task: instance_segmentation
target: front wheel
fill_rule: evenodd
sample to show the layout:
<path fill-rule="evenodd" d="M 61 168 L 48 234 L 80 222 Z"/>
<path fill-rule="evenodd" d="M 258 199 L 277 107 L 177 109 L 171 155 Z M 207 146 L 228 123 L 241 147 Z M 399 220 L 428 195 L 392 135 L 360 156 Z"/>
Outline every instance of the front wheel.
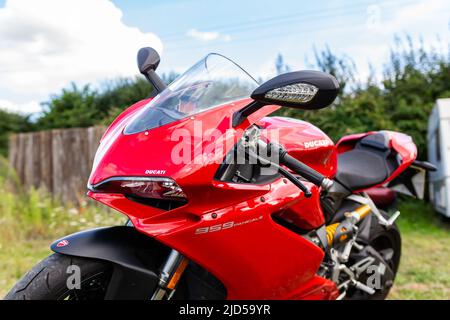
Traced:
<path fill-rule="evenodd" d="M 11 290 L 4 298 L 6 300 L 103 300 L 112 274 L 112 265 L 107 262 L 99 260 L 73 257 L 56 253 L 51 255 L 33 267 Z"/>

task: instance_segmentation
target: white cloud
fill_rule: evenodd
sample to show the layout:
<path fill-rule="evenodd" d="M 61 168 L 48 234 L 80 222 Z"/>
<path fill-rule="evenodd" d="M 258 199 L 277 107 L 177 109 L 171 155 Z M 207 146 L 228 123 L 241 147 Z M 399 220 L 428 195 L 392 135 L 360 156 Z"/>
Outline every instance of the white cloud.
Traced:
<path fill-rule="evenodd" d="M 18 112 L 26 114 L 40 112 L 41 108 L 40 104 L 36 101 L 30 101 L 26 103 L 20 104 L 11 102 L 11 101 L 0 99 L 0 109 L 9 111 Z"/>
<path fill-rule="evenodd" d="M 411 36 L 415 46 L 420 45 L 419 38 L 424 40 L 424 49 L 428 51 L 432 48 L 447 50 L 447 45 L 450 41 L 448 13 L 450 9 L 449 0 L 436 0 L 432 1 L 416 0 L 401 5 L 394 2 L 380 2 L 376 5 L 368 6 L 366 20 L 362 25 L 349 25 L 336 30 L 325 30 L 315 34 L 317 40 L 313 41 L 318 49 L 324 48 L 326 44 L 330 45 L 332 51 L 339 56 L 346 55 L 353 59 L 357 67 L 357 80 L 365 81 L 370 73 L 369 62 L 375 67 L 375 78 L 381 79 L 384 64 L 389 61 L 390 50 L 395 47 L 394 37 L 399 36 L 403 41 L 406 34 Z M 285 52 L 281 48 L 279 52 Z M 438 34 L 441 42 L 438 41 Z"/>
<path fill-rule="evenodd" d="M 231 35 L 223 35 L 218 32 L 212 31 L 201 31 L 194 28 L 187 31 L 186 35 L 190 37 L 204 42 L 216 40 L 224 40 L 222 41 L 227 42 L 231 41 Z"/>
<path fill-rule="evenodd" d="M 411 36 L 415 46 L 420 44 L 418 40 L 424 38 L 424 49 L 429 50 L 432 48 L 440 49 L 442 43 L 438 42 L 437 34 L 445 44 L 450 40 L 448 29 L 448 15 L 442 14 L 450 9 L 448 0 L 436 0 L 432 1 L 418 0 L 418 1 L 403 5 L 397 11 L 396 9 L 390 19 L 387 11 L 389 7 L 383 4 L 379 6 L 380 20 L 373 28 L 367 27 L 366 31 L 367 39 L 378 39 L 378 41 L 369 41 L 365 43 L 357 45 L 353 45 L 347 48 L 349 53 L 353 56 L 357 57 L 356 61 L 359 66 L 360 74 L 361 79 L 366 79 L 369 74 L 367 63 L 369 61 L 375 65 L 380 73 L 382 64 L 388 60 L 390 51 L 394 44 L 393 40 L 394 35 L 399 36 L 402 40 L 405 35 Z"/>
<path fill-rule="evenodd" d="M 421 0 L 418 2 L 403 6 L 389 23 L 382 26 L 384 27 L 386 33 L 393 30 L 399 30 L 403 31 L 408 30 L 417 30 L 419 31 L 427 28 L 431 24 L 440 24 L 445 30 L 448 26 L 448 13 L 449 5 L 448 0 L 435 0 L 431 1 Z"/>
<path fill-rule="evenodd" d="M 223 34 L 222 39 L 224 42 L 228 42 L 232 40 L 232 39 L 231 35 L 225 34 L 227 35 L 224 35 Z"/>
<path fill-rule="evenodd" d="M 0 99 L 9 101 L 7 108 L 20 110 L 26 106 L 36 105 L 33 101 L 46 99 L 50 93 L 55 93 L 73 81 L 77 83 L 89 83 L 116 76 L 130 76 L 137 73 L 136 54 L 140 47 L 151 46 L 161 53 L 163 45 L 159 38 L 154 33 L 145 33 L 136 28 L 127 26 L 121 21 L 122 13 L 113 3 L 107 0 L 7 0 L 4 7 L 0 9 Z M 27 97 L 29 101 L 23 101 L 23 96 Z"/>

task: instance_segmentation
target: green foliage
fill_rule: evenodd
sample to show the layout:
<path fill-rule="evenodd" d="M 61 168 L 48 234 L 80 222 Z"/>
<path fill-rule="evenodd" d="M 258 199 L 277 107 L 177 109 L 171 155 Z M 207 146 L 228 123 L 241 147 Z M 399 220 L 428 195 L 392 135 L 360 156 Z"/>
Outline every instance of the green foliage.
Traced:
<path fill-rule="evenodd" d="M 401 214 L 397 222 L 401 232 L 402 238 L 402 256 L 399 271 L 392 291 L 389 296 L 390 299 L 439 299 L 448 300 L 450 297 L 450 272 L 450 239 L 449 224 L 441 221 L 430 205 L 422 201 L 405 196 L 400 199 L 398 206 Z"/>
<path fill-rule="evenodd" d="M 314 53 L 316 62 L 316 66 L 320 69 L 336 77 L 340 85 L 341 93 L 347 88 L 348 84 L 355 82 L 356 67 L 352 59 L 346 56 L 338 57 L 334 54 L 332 52 L 329 46 L 327 46 L 321 51 L 316 50 L 318 49 L 314 49 Z"/>
<path fill-rule="evenodd" d="M 317 111 L 302 111 L 284 108 L 279 111 L 279 115 L 296 117 L 312 123 L 320 128 L 336 141 L 344 135 L 354 133 L 376 130 L 393 130 L 403 132 L 412 136 L 418 147 L 420 159 L 425 159 L 427 154 L 427 142 L 426 144 L 428 118 L 436 99 L 443 97 L 450 97 L 450 55 L 434 50 L 425 50 L 422 44 L 417 48 L 409 37 L 402 41 L 397 38 L 396 45 L 392 50 L 390 60 L 384 67 L 381 85 L 375 83 L 372 76 L 363 84 L 355 82 L 355 68 L 350 59 L 336 57 L 329 48 L 315 55 L 317 67 L 326 72 L 333 74 L 338 80 L 343 88 L 338 98 L 332 107 Z"/>
<path fill-rule="evenodd" d="M 113 121 L 124 109 L 137 102 L 150 96 L 152 92 L 152 87 L 144 77 L 137 77 L 135 78 L 121 78 L 105 82 L 100 88 L 94 89 L 88 85 L 81 88 L 74 84 L 62 90 L 59 94 L 55 94 L 50 97 L 49 101 L 42 103 L 44 110 L 37 120 L 32 121 L 30 115 L 23 115 L 16 113 L 8 112 L 0 109 L 0 155 L 4 156 L 7 154 L 8 142 L 8 134 L 13 133 L 60 128 L 81 127 L 87 127 L 102 124 L 107 125 Z M 177 73 L 171 72 L 162 76 L 163 81 L 169 83 L 177 77 Z"/>
<path fill-rule="evenodd" d="M 44 109 L 43 115 L 38 119 L 36 127 L 40 130 L 59 128 L 78 127 L 87 127 L 100 124 L 108 125 L 125 109 L 131 105 L 152 95 L 152 87 L 144 77 L 136 77 L 134 78 L 122 78 L 105 82 L 100 88 L 94 89 L 88 85 L 80 88 L 73 84 L 68 88 L 63 89 L 61 93 L 52 96 L 49 101 L 43 103 Z M 172 72 L 161 75 L 164 83 L 169 83 L 177 77 L 177 73 Z"/>
<path fill-rule="evenodd" d="M 30 121 L 29 116 L 16 113 L 10 112 L 0 109 L 0 155 L 6 156 L 8 145 L 8 137 L 10 133 L 15 132 L 26 132 L 32 130 L 33 126 Z"/>
<path fill-rule="evenodd" d="M 12 168 L 10 168 L 6 159 L 0 157 L 0 249 L 5 245 L 12 242 L 34 239 L 52 239 L 81 230 L 103 225 L 108 225 L 123 224 L 126 219 L 122 216 L 117 214 L 111 214 L 112 210 L 102 207 L 95 206 L 91 203 L 83 202 L 76 206 L 69 204 L 64 204 L 54 198 L 44 190 L 26 189 L 20 184 Z"/>
<path fill-rule="evenodd" d="M 110 124 L 124 109 L 139 101 L 148 97 L 152 91 L 152 87 L 145 78 L 137 77 L 134 79 L 120 79 L 116 81 L 112 81 L 106 84 L 97 99 L 97 107 L 101 112 L 101 118 L 99 122 L 106 125 Z"/>
<path fill-rule="evenodd" d="M 102 226 L 123 225 L 126 221 L 125 217 L 103 206 L 97 206 L 92 203 L 82 202 L 77 206 L 61 203 L 43 190 L 25 189 L 21 187 L 16 176 L 5 159 L 0 156 L 0 293 L 0 297 L 4 296 L 9 289 L 34 265 L 50 253 L 49 246 L 54 240 L 69 234 L 79 231 Z"/>
<path fill-rule="evenodd" d="M 412 136 L 418 147 L 420 160 L 426 158 L 427 149 L 426 138 L 428 117 L 436 99 L 450 96 L 450 52 L 440 52 L 435 49 L 425 49 L 422 43 L 415 45 L 411 38 L 397 39 L 392 49 L 389 61 L 384 66 L 381 79 L 375 79 L 373 67 L 368 79 L 358 79 L 356 66 L 348 56 L 336 56 L 328 46 L 321 51 L 314 50 L 315 64 L 310 68 L 317 68 L 334 75 L 340 83 L 341 90 L 338 98 L 332 107 L 317 111 L 302 111 L 284 108 L 279 111 L 277 115 L 290 116 L 311 122 L 320 128 L 336 141 L 343 135 L 374 130 L 392 130 L 404 132 Z M 109 124 L 119 113 L 132 104 L 149 96 L 152 89 L 149 83 L 142 77 L 131 79 L 120 79 L 108 82 L 96 90 L 89 86 L 79 88 L 74 84 L 60 93 L 52 96 L 50 100 L 44 103 L 44 112 L 34 125 L 28 117 L 0 111 L 0 154 L 6 154 L 7 133 L 35 130 L 74 127 L 85 127 L 100 124 Z M 280 53 L 274 62 L 278 73 L 291 70 Z M 161 77 L 168 84 L 177 76 L 174 72 Z"/>
<path fill-rule="evenodd" d="M 99 113 L 95 103 L 97 93 L 88 86 L 86 86 L 80 89 L 74 84 L 69 88 L 63 89 L 61 95 L 53 95 L 50 101 L 43 103 L 44 109 L 43 115 L 37 122 L 37 126 L 41 129 L 49 129 L 66 127 L 86 127 L 91 125 L 100 120 L 97 117 Z"/>
<path fill-rule="evenodd" d="M 398 206 L 398 210 L 401 212 L 401 216 L 398 220 L 398 224 L 402 232 L 415 233 L 425 233 L 438 237 L 450 236 L 450 224 L 446 223 L 443 218 L 439 214 L 435 212 L 431 204 L 421 200 L 416 199 L 406 196 L 400 195 Z"/>
<path fill-rule="evenodd" d="M 78 127 L 86 127 L 95 125 L 101 123 L 110 123 L 122 110 L 140 100 L 144 99 L 151 93 L 152 89 L 148 82 L 142 78 L 136 78 L 134 79 L 120 79 L 105 83 L 102 88 L 95 90 L 88 86 L 79 89 L 74 83 L 69 88 L 63 89 L 61 94 L 52 96 L 50 101 L 44 103 L 44 112 L 37 122 L 37 126 L 40 130 L 57 128 Z"/>
<path fill-rule="evenodd" d="M 278 75 L 286 73 L 291 71 L 291 68 L 286 64 L 282 55 L 282 54 L 279 53 L 276 58 L 275 63 L 276 74 Z"/>

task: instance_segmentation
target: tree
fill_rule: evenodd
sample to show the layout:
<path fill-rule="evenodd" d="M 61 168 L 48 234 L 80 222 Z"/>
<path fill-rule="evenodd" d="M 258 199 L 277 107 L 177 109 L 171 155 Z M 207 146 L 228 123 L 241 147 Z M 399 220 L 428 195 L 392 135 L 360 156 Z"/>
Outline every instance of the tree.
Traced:
<path fill-rule="evenodd" d="M 279 53 L 276 58 L 275 62 L 276 74 L 278 75 L 289 72 L 291 71 L 290 65 L 289 67 L 284 61 L 284 59 L 281 53 Z"/>
<path fill-rule="evenodd" d="M 356 67 L 354 61 L 350 58 L 346 56 L 339 57 L 333 54 L 328 44 L 323 50 L 319 51 L 314 47 L 315 65 L 322 71 L 328 73 L 336 77 L 340 85 L 340 89 L 341 95 L 349 84 L 356 85 L 355 79 Z"/>
<path fill-rule="evenodd" d="M 44 108 L 43 115 L 37 120 L 37 125 L 40 130 L 46 129 L 76 127 L 87 127 L 110 121 L 127 107 L 149 96 L 152 90 L 151 86 L 143 77 L 137 77 L 134 79 L 127 79 L 123 78 L 106 82 L 98 89 L 92 89 L 89 85 L 80 88 L 73 83 L 69 88 L 63 89 L 61 94 L 53 95 L 49 101 L 43 104 Z"/>
<path fill-rule="evenodd" d="M 341 91 L 334 104 L 329 108 L 313 111 L 303 111 L 287 108 L 279 109 L 278 115 L 295 117 L 311 122 L 320 128 L 336 141 L 343 135 L 374 130 L 394 130 L 406 133 L 412 136 L 418 146 L 420 159 L 426 158 L 427 150 L 426 138 L 428 117 L 435 100 L 442 97 L 450 97 L 450 52 L 440 52 L 434 49 L 425 51 L 422 41 L 417 46 L 410 37 L 403 39 L 397 38 L 389 59 L 383 68 L 381 80 L 377 82 L 374 77 L 375 71 L 371 68 L 371 76 L 365 81 L 357 81 L 355 63 L 348 57 L 335 55 L 327 45 L 322 51 L 314 50 L 315 62 L 312 67 L 334 75 L 340 83 Z M 27 117 L 0 113 L 0 133 L 70 127 L 84 127 L 99 124 L 108 124 L 121 112 L 130 105 L 149 96 L 152 89 L 149 83 L 142 77 L 131 79 L 120 79 L 106 82 L 100 88 L 92 89 L 89 85 L 81 88 L 73 85 L 54 96 L 44 104 L 44 112 L 34 127 Z M 290 67 L 286 64 L 282 55 L 278 54 L 275 61 L 275 67 L 278 74 L 290 71 Z M 173 72 L 162 77 L 167 84 L 177 77 Z M 0 141 L 0 153 L 2 142 L 4 149 L 6 138 Z"/>
<path fill-rule="evenodd" d="M 42 115 L 37 121 L 37 128 L 41 130 L 57 128 L 82 127 L 86 127 L 101 124 L 109 124 L 126 108 L 135 103 L 151 96 L 153 88 L 144 77 L 139 76 L 134 78 L 121 78 L 104 82 L 99 88 L 95 89 L 88 85 L 81 88 L 74 84 L 64 89 L 58 94 L 52 95 L 49 101 L 43 103 L 44 111 Z M 178 75 L 174 72 L 162 75 L 163 82 L 169 83 L 173 81 Z"/>
<path fill-rule="evenodd" d="M 19 132 L 25 132 L 33 130 L 33 125 L 30 120 L 30 116 L 12 112 L 5 111 L 7 110 L 0 109 L 0 155 L 6 156 L 8 147 L 8 138 L 10 133 Z"/>
<path fill-rule="evenodd" d="M 43 115 L 38 119 L 37 126 L 40 130 L 57 128 L 80 127 L 86 127 L 94 124 L 98 121 L 99 113 L 95 103 L 97 94 L 98 93 L 87 85 L 80 89 L 74 83 L 69 88 L 63 89 L 61 95 L 53 95 L 49 101 L 42 104 L 44 108 Z"/>
<path fill-rule="evenodd" d="M 350 59 L 343 57 L 336 57 L 328 47 L 319 52 L 315 52 L 316 62 L 315 66 L 324 71 L 333 74 L 338 80 L 342 89 L 338 98 L 332 106 L 325 109 L 313 111 L 302 111 L 286 108 L 281 109 L 277 114 L 295 117 L 311 122 L 320 128 L 336 141 L 346 134 L 376 130 L 392 130 L 406 133 L 412 136 L 419 150 L 419 159 L 427 159 L 427 145 L 426 141 L 428 117 L 436 99 L 444 97 L 450 97 L 450 55 L 436 50 L 425 50 L 423 44 L 416 46 L 408 36 L 405 40 L 397 39 L 395 47 L 391 51 L 391 57 L 384 67 L 381 83 L 375 83 L 372 76 L 363 83 L 356 83 L 355 77 L 356 69 Z"/>

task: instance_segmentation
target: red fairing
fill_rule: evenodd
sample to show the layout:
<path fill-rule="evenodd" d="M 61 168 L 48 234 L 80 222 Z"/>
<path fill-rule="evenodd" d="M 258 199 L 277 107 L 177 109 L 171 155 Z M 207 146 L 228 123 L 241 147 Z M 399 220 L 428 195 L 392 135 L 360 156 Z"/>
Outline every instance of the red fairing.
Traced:
<path fill-rule="evenodd" d="M 137 102 L 122 112 L 109 126 L 103 135 L 100 141 L 103 141 L 104 137 L 110 134 L 111 131 L 117 128 L 123 128 L 124 121 L 125 121 L 137 111 L 139 110 L 153 99 L 150 98 L 148 99 L 142 100 Z"/>
<path fill-rule="evenodd" d="M 222 177 L 219 169 L 241 168 L 239 163 L 226 167 L 226 161 L 239 146 L 257 146 L 260 138 L 280 143 L 293 156 L 330 178 L 336 174 L 336 152 L 332 141 L 319 129 L 305 122 L 282 117 L 264 118 L 281 107 L 268 104 L 236 121 L 235 114 L 247 106 L 256 106 L 249 97 L 258 84 L 237 66 L 225 58 L 214 55 L 197 64 L 176 80 L 155 98 L 141 101 L 127 109 L 113 122 L 104 135 L 96 155 L 88 184 L 90 197 L 127 215 L 137 230 L 176 250 L 214 275 L 225 285 L 228 299 L 336 299 L 339 293 L 334 283 L 317 275 L 325 254 L 322 247 L 279 223 L 279 217 L 306 231 L 312 231 L 326 224 L 320 203 L 320 188 L 307 181 L 302 182 L 312 193 L 308 199 L 301 189 L 275 171 L 265 176 L 261 173 L 253 180 L 240 181 L 237 169 L 230 179 Z M 258 126 L 256 142 L 243 134 L 254 125 Z M 155 205 L 155 199 L 160 202 L 170 196 L 170 208 Z M 255 167 L 247 163 L 246 169 Z"/>
<path fill-rule="evenodd" d="M 377 133 L 373 131 L 369 132 L 363 133 L 349 135 L 342 137 L 338 142 L 336 146 L 337 152 L 338 154 L 343 153 L 350 150 L 354 148 L 356 142 L 368 135 L 375 133 Z"/>
<path fill-rule="evenodd" d="M 328 177 L 335 176 L 337 152 L 343 152 L 352 148 L 357 140 L 371 133 L 361 134 L 343 138 L 336 147 L 324 133 L 315 127 L 302 121 L 279 117 L 262 118 L 280 108 L 276 106 L 265 106 L 253 114 L 237 127 L 232 126 L 233 114 L 250 103 L 252 99 L 244 99 L 148 130 L 131 134 L 123 134 L 124 129 L 137 112 L 141 111 L 147 101 L 141 102 L 129 109 L 114 122 L 105 135 L 97 153 L 89 183 L 95 185 L 114 177 L 164 177 L 173 179 L 186 196 L 187 203 L 169 211 L 136 202 L 119 193 L 99 193 L 89 192 L 89 196 L 123 213 L 129 217 L 136 229 L 178 251 L 213 274 L 226 286 L 228 299 L 335 299 L 339 293 L 334 283 L 316 275 L 325 254 L 322 249 L 305 238 L 274 221 L 274 216 L 280 217 L 304 230 L 313 230 L 325 224 L 320 202 L 320 189 L 307 181 L 303 182 L 313 194 L 307 199 L 301 190 L 286 179 L 279 177 L 264 183 L 254 184 L 217 181 L 215 176 L 225 157 L 240 139 L 247 128 L 256 123 L 268 140 L 272 138 L 284 146 L 292 155 Z M 409 136 L 389 131 L 390 146 L 400 154 L 402 161 L 400 166 L 386 181 L 390 181 L 414 161 L 417 151 Z M 176 155 L 193 156 L 178 162 Z M 176 133 L 185 132 L 186 142 Z"/>
<path fill-rule="evenodd" d="M 292 118 L 267 116 L 278 110 L 281 106 L 265 104 L 273 102 L 292 107 L 311 110 L 328 106 L 338 95 L 338 81 L 330 75 L 312 71 L 298 72 L 281 75 L 262 85 L 232 61 L 220 54 L 210 54 L 165 87 L 153 72 L 146 75 L 150 82 L 158 84 L 157 96 L 136 103 L 119 115 L 104 133 L 95 157 L 88 183 L 88 196 L 126 215 L 138 231 L 167 246 L 170 256 L 158 249 L 160 264 L 160 282 L 152 298 L 170 298 L 188 260 L 195 263 L 214 276 L 225 286 L 227 299 L 324 299 L 360 298 L 359 292 L 350 298 L 348 289 L 374 294 L 373 290 L 359 280 L 367 277 L 354 270 L 367 271 L 371 263 L 381 264 L 396 260 L 397 256 L 386 257 L 361 249 L 374 242 L 372 231 L 379 237 L 378 229 L 371 230 L 361 238 L 356 225 L 363 217 L 362 212 L 369 208 L 352 209 L 346 202 L 366 203 L 350 196 L 371 189 L 370 194 L 377 203 L 388 205 L 393 201 L 393 194 L 379 187 L 391 181 L 413 163 L 418 151 L 410 136 L 390 131 L 359 141 L 373 132 L 350 135 L 342 138 L 336 146 L 326 134 L 312 124 Z M 140 70 L 154 71 L 155 65 L 145 66 L 159 57 L 150 49 L 145 47 L 138 55 Z M 382 276 L 386 283 L 393 281 L 392 271 Z M 55 247 L 69 246 L 68 239 L 61 239 Z M 366 263 L 367 254 L 375 256 L 374 262 Z M 392 241 L 382 241 L 380 252 Z M 395 240 L 387 251 L 394 252 Z M 359 250 L 350 256 L 353 245 Z M 386 232 L 397 232 L 395 228 L 387 228 Z M 344 210 L 358 211 L 349 215 Z M 352 190 L 368 186 L 365 190 Z M 327 222 L 322 208 L 326 209 Z M 397 238 L 394 234 L 385 239 Z"/>
<path fill-rule="evenodd" d="M 243 131 L 242 126 L 234 130 L 236 134 L 225 136 L 225 131 L 230 128 L 231 116 L 233 112 L 248 104 L 249 99 L 215 109 L 210 110 L 191 118 L 186 118 L 152 129 L 133 134 L 123 134 L 123 130 L 133 115 L 140 111 L 144 104 L 140 104 L 125 115 L 121 116 L 122 120 L 115 122 L 107 131 L 98 150 L 91 175 L 88 182 L 93 185 L 112 176 L 143 176 L 154 170 L 164 172 L 160 175 L 172 177 L 180 183 L 179 178 L 183 179 L 188 171 L 191 176 L 200 170 L 204 180 L 207 171 L 211 174 L 207 178 L 212 178 L 223 158 L 225 149 L 221 152 L 214 153 L 216 145 L 221 145 L 215 142 L 215 137 L 209 136 L 205 129 L 217 129 L 223 136 L 219 138 L 224 140 L 224 146 L 229 144 L 231 148 L 234 144 L 228 140 L 239 139 Z M 177 134 L 177 129 L 187 133 L 191 141 L 185 141 L 191 147 L 192 155 L 187 153 L 189 163 L 175 163 L 172 159 L 172 152 L 183 152 L 175 147 L 180 145 L 181 138 Z M 208 158 L 209 155 L 216 155 L 217 158 Z M 210 153 L 205 156 L 206 149 Z M 242 124 L 248 125 L 247 121 Z"/>
<path fill-rule="evenodd" d="M 332 178 L 336 174 L 337 166 L 337 156 L 335 147 L 333 141 L 324 133 L 318 128 L 307 122 L 291 118 L 281 117 L 266 117 L 257 123 L 267 131 L 267 136 L 276 136 L 272 131 L 275 131 L 280 143 L 285 147 L 289 154 L 313 168 L 328 178 Z"/>
<path fill-rule="evenodd" d="M 277 224 L 272 219 L 270 213 L 280 211 L 291 203 L 300 203 L 303 197 L 295 186 L 284 183 L 281 179 L 271 185 L 247 186 L 217 182 L 214 186 L 223 198 L 239 199 L 244 190 L 249 200 L 240 201 L 209 213 L 202 213 L 203 208 L 199 205 L 189 204 L 184 207 L 165 213 L 134 203 L 118 195 L 90 194 L 96 199 L 128 214 L 137 228 L 151 236 L 157 236 L 158 240 L 177 250 L 190 259 L 201 265 L 221 280 L 227 289 L 228 299 L 316 299 L 335 298 L 337 293 L 334 283 L 315 275 L 323 256 L 323 251 L 305 239 Z M 139 216 L 135 216 L 129 212 L 140 212 Z M 313 185 L 307 184 L 315 191 Z"/>
<path fill-rule="evenodd" d="M 290 231 L 274 222 L 271 216 L 271 212 L 277 212 L 301 197 L 300 192 L 292 185 L 279 180 L 272 184 L 270 192 L 263 192 L 267 187 L 261 186 L 263 197 L 258 196 L 215 211 L 217 217 L 213 218 L 212 213 L 203 214 L 200 221 L 196 224 L 175 232 L 158 236 L 160 241 L 180 251 L 189 258 L 200 264 L 221 280 L 227 289 L 228 299 L 292 299 L 300 296 L 305 297 L 323 287 L 327 286 L 328 281 L 315 276 L 324 255 L 322 250 L 307 240 Z M 222 188 L 226 189 L 228 197 L 242 193 L 238 185 L 231 185 L 223 184 Z"/>
<path fill-rule="evenodd" d="M 267 106 L 255 113 L 239 126 L 216 140 L 230 147 L 214 156 L 214 140 L 205 135 L 205 130 L 196 130 L 196 120 L 200 120 L 205 128 L 214 128 L 223 133 L 231 127 L 232 114 L 250 102 L 246 100 L 234 103 L 147 131 L 128 135 L 121 133 L 128 120 L 135 112 L 139 112 L 139 105 L 129 111 L 111 126 L 105 136 L 99 149 L 89 182 L 92 186 L 110 177 L 125 176 L 148 176 L 148 172 L 158 172 L 163 176 L 172 177 L 185 192 L 188 200 L 187 204 L 174 210 L 166 211 L 131 201 L 123 195 L 89 192 L 89 196 L 127 215 L 138 230 L 177 250 L 215 275 L 226 286 L 229 299 L 319 299 L 334 298 L 338 295 L 334 283 L 315 275 L 325 254 L 319 247 L 273 221 L 271 214 L 276 213 L 289 217 L 305 228 L 315 228 L 325 223 L 319 203 L 319 189 L 310 183 L 304 182 L 312 190 L 314 197 L 305 200 L 303 193 L 294 185 L 281 178 L 270 183 L 259 185 L 225 183 L 213 179 L 225 155 L 242 135 L 243 130 L 266 115 L 276 110 L 278 106 Z M 192 137 L 190 146 L 198 161 L 180 164 L 172 161 L 171 154 L 179 141 L 170 138 L 177 127 L 187 130 Z M 322 136 L 319 130 L 299 122 L 298 127 L 307 134 L 306 142 Z M 292 148 L 296 135 L 286 126 L 282 130 L 287 136 L 280 141 Z M 322 162 L 334 164 L 327 152 L 320 155 Z M 264 121 L 271 130 L 276 123 L 286 121 L 282 119 L 274 120 L 270 127 L 270 118 Z M 323 166 L 322 172 L 332 173 L 334 169 Z"/>

